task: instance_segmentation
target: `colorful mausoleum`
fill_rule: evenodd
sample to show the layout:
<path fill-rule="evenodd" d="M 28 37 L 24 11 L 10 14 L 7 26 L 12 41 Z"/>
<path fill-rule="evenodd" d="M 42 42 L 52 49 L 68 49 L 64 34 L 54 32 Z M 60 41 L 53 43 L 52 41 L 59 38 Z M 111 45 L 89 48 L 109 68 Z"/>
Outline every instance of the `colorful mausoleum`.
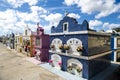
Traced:
<path fill-rule="evenodd" d="M 88 79 L 92 78 L 94 76 L 105 69 L 110 65 L 110 56 L 111 52 L 110 43 L 110 38 L 111 34 L 97 32 L 93 30 L 89 29 L 89 24 L 85 19 L 82 24 L 78 24 L 77 20 L 75 18 L 69 17 L 67 14 L 59 23 L 57 27 L 53 26 L 52 27 L 51 29 L 50 40 L 49 61 L 52 66 L 58 69 L 60 69 L 64 71 L 68 71 L 69 73 L 77 75 L 82 77 Z"/>
<path fill-rule="evenodd" d="M 112 61 L 116 62 L 119 61 L 120 61 L 120 35 L 116 34 L 112 34 L 111 39 L 111 46 L 112 52 L 111 57 Z"/>
<path fill-rule="evenodd" d="M 30 52 L 31 56 L 35 56 L 36 58 L 37 59 L 43 62 L 48 62 L 49 58 L 49 51 L 48 53 L 49 49 L 49 47 L 50 41 L 49 43 L 50 39 L 50 36 L 44 33 L 44 29 L 41 27 L 39 27 L 39 23 L 37 24 L 37 28 L 36 32 L 33 32 L 30 38 L 31 43 L 30 41 L 31 45 L 30 43 L 31 46 L 30 47 Z"/>

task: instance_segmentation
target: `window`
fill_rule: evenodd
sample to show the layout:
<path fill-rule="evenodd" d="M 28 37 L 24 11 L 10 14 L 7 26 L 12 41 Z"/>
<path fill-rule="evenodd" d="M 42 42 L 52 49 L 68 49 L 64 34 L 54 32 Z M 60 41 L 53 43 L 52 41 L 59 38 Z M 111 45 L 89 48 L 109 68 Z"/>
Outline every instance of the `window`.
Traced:
<path fill-rule="evenodd" d="M 36 39 L 36 46 L 40 46 L 40 38 L 38 36 Z"/>
<path fill-rule="evenodd" d="M 63 23 L 63 32 L 69 31 L 68 30 L 68 22 L 64 22 L 66 23 Z"/>

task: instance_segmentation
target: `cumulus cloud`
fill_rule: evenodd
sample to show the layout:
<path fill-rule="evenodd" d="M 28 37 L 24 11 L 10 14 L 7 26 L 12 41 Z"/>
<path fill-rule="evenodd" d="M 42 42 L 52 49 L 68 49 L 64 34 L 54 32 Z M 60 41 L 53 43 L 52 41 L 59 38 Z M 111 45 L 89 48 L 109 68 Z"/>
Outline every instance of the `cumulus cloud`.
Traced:
<path fill-rule="evenodd" d="M 89 14 L 93 13 L 97 13 L 98 14 L 94 17 L 97 18 L 105 17 L 120 10 L 120 2 L 119 4 L 115 4 L 115 0 L 96 0 L 98 1 L 94 0 L 64 0 L 64 5 L 65 3 L 68 7 L 69 6 L 76 4 L 78 8 L 79 7 L 80 8 L 82 13 L 86 13 Z"/>
<path fill-rule="evenodd" d="M 31 6 L 30 10 L 31 8 L 31 13 L 25 12 L 25 13 L 17 11 L 16 13 L 18 18 L 23 21 L 25 21 L 29 22 L 30 21 L 35 23 L 40 21 L 40 15 L 46 14 L 48 11 L 41 7 L 35 6 Z"/>
<path fill-rule="evenodd" d="M 37 6 L 31 6 L 31 11 L 34 12 L 34 11 L 39 13 L 40 14 L 44 14 L 48 12 L 47 10 L 41 7 Z"/>
<path fill-rule="evenodd" d="M 44 17 L 45 20 L 51 23 L 48 23 L 52 26 L 57 26 L 57 25 L 62 18 L 62 14 L 58 13 L 52 14 L 54 13 L 50 13 L 48 16 L 44 15 L 40 17 Z"/>
<path fill-rule="evenodd" d="M 112 30 L 113 28 L 120 27 L 120 24 L 111 23 L 107 22 L 103 22 L 98 20 L 90 20 L 89 22 L 89 26 L 91 29 L 95 29 L 96 31 L 96 29 L 100 30 L 106 30 L 104 31 L 108 30 Z M 99 28 L 100 29 L 98 29 L 98 28 Z"/>
<path fill-rule="evenodd" d="M 20 7 L 25 3 L 28 3 L 28 5 L 32 6 L 36 4 L 37 4 L 38 0 L 33 0 L 35 1 L 31 0 L 7 0 L 7 2 L 15 8 Z"/>
<path fill-rule="evenodd" d="M 69 17 L 72 17 L 78 19 L 80 18 L 80 15 L 73 13 L 68 14 Z"/>
<path fill-rule="evenodd" d="M 45 9 L 41 7 L 35 6 L 31 6 L 30 8 L 31 12 L 21 12 L 17 10 L 12 9 L 8 9 L 5 11 L 1 11 L 0 14 L 0 30 L 2 30 L 1 33 L 6 34 L 12 32 L 16 33 L 17 32 L 23 33 L 24 30 L 26 25 L 30 26 L 28 27 L 31 28 L 32 31 L 35 31 L 37 27 L 36 24 L 38 22 L 40 22 L 40 26 L 47 30 L 48 32 L 52 26 L 57 26 L 59 22 L 62 18 L 62 14 L 58 13 L 52 14 L 54 13 L 50 13 Z"/>
<path fill-rule="evenodd" d="M 17 21 L 18 20 L 16 16 L 16 12 L 10 9 L 7 10 L 3 12 L 0 12 L 0 29 L 1 27 L 2 31 L 0 31 L 4 33 L 5 31 L 5 33 L 9 31 L 13 28 L 14 28 L 15 25 L 14 25 Z M 9 15 L 8 16 L 8 14 L 9 14 Z"/>
<path fill-rule="evenodd" d="M 64 0 L 63 4 L 67 4 L 65 5 L 70 6 L 78 3 L 76 2 L 79 2 L 79 0 Z"/>
<path fill-rule="evenodd" d="M 101 21 L 97 20 L 90 20 L 89 23 L 89 27 L 92 29 L 96 28 L 94 27 L 102 26 L 103 23 Z"/>
<path fill-rule="evenodd" d="M 120 24 L 111 23 L 111 24 L 107 22 L 106 21 L 103 25 L 103 28 L 107 28 L 109 30 L 114 29 L 112 28 L 120 27 Z"/>
<path fill-rule="evenodd" d="M 15 33 L 19 31 L 19 32 L 23 32 L 26 25 L 28 24 L 31 29 L 35 30 L 36 26 L 37 21 L 38 22 L 41 22 L 41 20 L 40 16 L 43 15 L 45 15 L 49 12 L 47 10 L 41 7 L 36 6 L 32 6 L 30 7 L 31 11 L 30 13 L 26 12 L 21 12 L 17 10 L 12 9 L 8 9 L 5 11 L 0 11 L 0 29 L 2 30 L 1 33 L 6 33 L 4 34 L 11 32 L 9 31 L 14 32 L 15 32 Z"/>

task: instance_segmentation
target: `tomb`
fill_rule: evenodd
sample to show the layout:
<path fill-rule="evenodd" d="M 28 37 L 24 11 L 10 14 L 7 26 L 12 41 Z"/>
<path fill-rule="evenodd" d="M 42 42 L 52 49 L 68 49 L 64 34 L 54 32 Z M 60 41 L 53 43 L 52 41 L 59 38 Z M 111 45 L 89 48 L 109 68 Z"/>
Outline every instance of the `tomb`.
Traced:
<path fill-rule="evenodd" d="M 31 41 L 30 44 L 31 42 L 30 51 L 31 56 L 35 56 L 36 58 L 37 59 L 43 62 L 48 62 L 49 54 L 48 56 L 49 51 L 48 53 L 49 47 L 49 40 L 50 42 L 49 37 L 50 39 L 49 35 L 48 35 L 44 33 L 44 29 L 41 27 L 39 27 L 39 23 L 37 24 L 37 28 L 36 32 L 34 32 L 32 33 L 30 41 Z"/>
<path fill-rule="evenodd" d="M 26 55 L 30 56 L 30 43 L 31 45 L 30 41 L 31 43 L 30 38 L 32 34 L 32 31 L 31 30 L 28 26 L 28 24 L 25 28 L 25 30 L 22 36 L 22 44 L 21 49 L 22 47 L 22 52 L 28 54 Z"/>
<path fill-rule="evenodd" d="M 94 30 L 89 29 L 89 22 L 88 24 L 87 20 L 84 20 L 82 24 L 78 24 L 77 20 L 75 18 L 69 17 L 67 14 L 59 23 L 57 26 L 58 27 L 53 26 L 51 27 L 50 42 L 50 48 L 49 53 L 50 59 L 49 57 L 49 62 L 51 65 L 52 66 L 58 69 L 60 69 L 64 71 L 66 71 L 72 74 L 77 75 L 84 78 L 88 79 L 92 79 L 91 78 L 105 69 L 109 66 L 110 66 L 110 56 L 111 52 L 110 43 L 110 38 L 111 34 L 104 33 L 98 32 L 97 32 Z"/>
<path fill-rule="evenodd" d="M 22 47 L 21 49 L 22 43 L 22 34 L 21 33 L 17 33 L 16 35 L 15 33 L 15 43 L 14 41 L 15 50 L 18 52 L 22 52 Z"/>
<path fill-rule="evenodd" d="M 112 48 L 111 60 L 115 62 L 120 61 L 120 35 L 116 34 L 113 33 L 111 37 L 111 50 Z"/>

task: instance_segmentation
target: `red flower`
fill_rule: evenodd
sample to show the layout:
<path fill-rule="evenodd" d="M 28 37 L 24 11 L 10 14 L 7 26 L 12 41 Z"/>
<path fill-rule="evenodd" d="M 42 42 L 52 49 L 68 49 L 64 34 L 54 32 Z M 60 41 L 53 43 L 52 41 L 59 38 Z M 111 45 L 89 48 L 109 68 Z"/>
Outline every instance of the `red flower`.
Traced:
<path fill-rule="evenodd" d="M 35 56 L 37 52 L 34 48 L 33 53 Z"/>
<path fill-rule="evenodd" d="M 54 60 L 49 60 L 49 63 L 52 63 L 53 61 Z"/>
<path fill-rule="evenodd" d="M 62 64 L 62 62 L 57 63 L 61 66 Z"/>

